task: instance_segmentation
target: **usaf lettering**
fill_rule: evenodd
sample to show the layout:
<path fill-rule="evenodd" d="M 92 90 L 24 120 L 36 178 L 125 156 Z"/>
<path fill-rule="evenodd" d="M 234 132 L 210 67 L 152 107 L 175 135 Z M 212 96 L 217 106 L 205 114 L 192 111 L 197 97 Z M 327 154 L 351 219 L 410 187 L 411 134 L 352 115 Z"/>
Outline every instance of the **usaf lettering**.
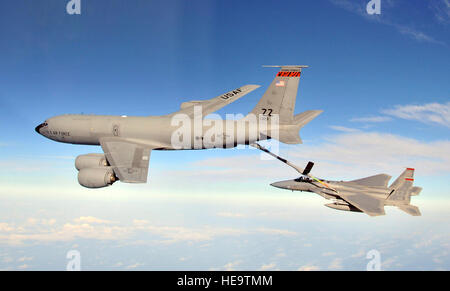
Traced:
<path fill-rule="evenodd" d="M 240 89 L 235 89 L 234 91 L 227 93 L 221 96 L 221 98 L 225 100 L 230 98 L 242 92 L 242 90 Z"/>

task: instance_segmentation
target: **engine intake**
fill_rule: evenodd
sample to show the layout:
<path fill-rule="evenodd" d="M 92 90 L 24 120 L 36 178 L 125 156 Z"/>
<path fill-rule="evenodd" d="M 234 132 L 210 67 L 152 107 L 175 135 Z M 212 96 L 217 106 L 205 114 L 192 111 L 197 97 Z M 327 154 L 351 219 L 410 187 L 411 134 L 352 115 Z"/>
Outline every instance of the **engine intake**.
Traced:
<path fill-rule="evenodd" d="M 78 176 L 78 180 L 79 184 L 87 188 L 100 188 L 112 185 L 117 179 L 111 167 L 98 167 L 96 168 L 84 168 L 79 171 Z"/>
<path fill-rule="evenodd" d="M 81 155 L 76 158 L 75 162 L 75 166 L 78 171 L 79 171 L 86 168 L 90 168 L 107 167 L 108 163 L 104 154 L 99 154 L 93 153 L 91 154 Z"/>

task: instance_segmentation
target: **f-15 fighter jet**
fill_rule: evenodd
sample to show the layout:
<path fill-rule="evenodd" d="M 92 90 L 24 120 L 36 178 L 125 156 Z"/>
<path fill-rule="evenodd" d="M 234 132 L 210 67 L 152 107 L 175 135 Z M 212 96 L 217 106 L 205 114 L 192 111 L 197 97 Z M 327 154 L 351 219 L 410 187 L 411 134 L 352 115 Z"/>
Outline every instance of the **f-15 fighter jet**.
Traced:
<path fill-rule="evenodd" d="M 75 165 L 78 171 L 78 181 L 82 186 L 90 188 L 99 188 L 111 185 L 118 180 L 127 183 L 146 183 L 151 150 L 178 150 L 224 148 L 231 148 L 241 144 L 248 144 L 261 140 L 273 138 L 287 144 L 298 144 L 302 142 L 299 136 L 299 130 L 322 112 L 321 110 L 310 110 L 294 116 L 296 97 L 302 70 L 305 66 L 282 66 L 275 78 L 253 110 L 241 120 L 223 120 L 217 121 L 203 120 L 204 116 L 214 112 L 235 101 L 259 87 L 255 85 L 246 85 L 209 100 L 184 102 L 179 111 L 167 115 L 142 117 L 91 115 L 62 115 L 50 118 L 35 128 L 36 132 L 54 141 L 65 143 L 89 145 L 100 145 L 104 153 L 81 155 L 76 158 Z"/>
<path fill-rule="evenodd" d="M 302 176 L 296 179 L 277 182 L 270 184 L 275 187 L 295 191 L 303 191 L 315 193 L 329 200 L 334 200 L 334 202 L 329 204 L 325 204 L 327 207 L 339 210 L 365 213 L 371 216 L 376 216 L 385 215 L 384 206 L 395 206 L 407 213 L 414 216 L 420 216 L 421 214 L 418 207 L 410 205 L 411 197 L 419 194 L 423 188 L 413 186 L 414 178 L 414 168 L 408 168 L 389 186 L 387 185 L 392 176 L 385 174 L 380 174 L 373 176 L 351 181 L 331 181 L 318 179 L 310 174 L 314 164 L 315 163 L 309 162 L 305 169 L 300 168 L 281 157 L 274 154 L 256 143 L 251 146 L 253 146 L 269 154 L 298 171 Z"/>

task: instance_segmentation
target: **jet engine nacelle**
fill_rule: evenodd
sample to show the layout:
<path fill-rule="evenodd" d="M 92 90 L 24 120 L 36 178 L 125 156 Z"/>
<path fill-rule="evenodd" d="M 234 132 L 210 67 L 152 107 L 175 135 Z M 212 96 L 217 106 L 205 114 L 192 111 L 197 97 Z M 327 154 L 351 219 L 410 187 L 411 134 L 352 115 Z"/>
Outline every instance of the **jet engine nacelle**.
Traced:
<path fill-rule="evenodd" d="M 112 185 L 117 179 L 111 167 L 98 167 L 96 168 L 84 168 L 79 171 L 78 176 L 78 180 L 79 184 L 87 188 L 100 188 Z"/>
<path fill-rule="evenodd" d="M 75 166 L 78 171 L 79 171 L 86 168 L 93 168 L 104 167 L 108 166 L 108 163 L 104 154 L 101 154 L 94 153 L 90 154 L 87 154 L 78 156 L 75 161 Z"/>

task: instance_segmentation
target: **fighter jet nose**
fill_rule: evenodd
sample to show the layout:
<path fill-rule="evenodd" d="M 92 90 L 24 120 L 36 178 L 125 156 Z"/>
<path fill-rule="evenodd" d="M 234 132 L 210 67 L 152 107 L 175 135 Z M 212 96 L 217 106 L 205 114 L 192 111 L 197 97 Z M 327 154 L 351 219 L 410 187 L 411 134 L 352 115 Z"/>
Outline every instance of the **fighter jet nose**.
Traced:
<path fill-rule="evenodd" d="M 270 184 L 271 186 L 282 189 L 288 189 L 287 185 L 288 186 L 287 184 L 286 186 L 286 182 L 277 182 Z"/>

